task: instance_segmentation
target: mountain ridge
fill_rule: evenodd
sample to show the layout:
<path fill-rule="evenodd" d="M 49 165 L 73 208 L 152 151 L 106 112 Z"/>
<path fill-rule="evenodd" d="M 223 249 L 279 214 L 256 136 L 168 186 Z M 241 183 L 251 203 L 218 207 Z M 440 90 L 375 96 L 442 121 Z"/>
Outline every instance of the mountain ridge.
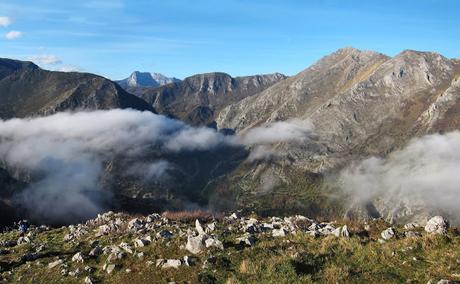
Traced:
<path fill-rule="evenodd" d="M 213 72 L 194 75 L 186 78 L 183 81 L 170 84 L 158 88 L 150 89 L 146 89 L 143 93 L 138 95 L 147 102 L 159 113 L 175 117 L 195 125 L 205 125 L 213 122 L 215 114 L 219 112 L 221 108 L 229 104 L 255 94 L 281 80 L 288 78 L 284 75 L 279 73 L 239 77 L 234 77 L 222 72 Z"/>
<path fill-rule="evenodd" d="M 0 96 L 3 102 L 0 106 L 0 118 L 5 119 L 16 117 L 24 117 L 34 115 L 44 115 L 67 110 L 88 110 L 118 108 L 131 108 L 141 110 L 153 111 L 151 107 L 142 100 L 126 92 L 115 83 L 103 77 L 89 73 L 67 72 L 50 71 L 42 69 L 30 62 L 7 59 L 0 59 Z"/>

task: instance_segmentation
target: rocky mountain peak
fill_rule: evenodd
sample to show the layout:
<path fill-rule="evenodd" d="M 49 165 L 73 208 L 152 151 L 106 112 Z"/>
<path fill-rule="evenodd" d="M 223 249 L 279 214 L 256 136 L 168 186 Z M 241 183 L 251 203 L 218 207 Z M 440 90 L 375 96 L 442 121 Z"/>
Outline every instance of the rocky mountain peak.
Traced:
<path fill-rule="evenodd" d="M 180 82 L 180 80 L 176 78 L 172 77 L 168 77 L 160 73 L 155 73 L 135 71 L 127 78 L 116 82 L 125 89 L 129 88 L 148 87 L 157 87 L 171 83 Z"/>

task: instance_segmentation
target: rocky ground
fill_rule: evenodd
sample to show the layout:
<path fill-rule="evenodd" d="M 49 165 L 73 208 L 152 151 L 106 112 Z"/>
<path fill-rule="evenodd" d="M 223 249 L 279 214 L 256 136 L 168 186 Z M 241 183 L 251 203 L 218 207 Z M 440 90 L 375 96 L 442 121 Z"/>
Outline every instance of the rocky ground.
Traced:
<path fill-rule="evenodd" d="M 121 213 L 108 212 L 84 223 L 58 228 L 50 228 L 46 226 L 31 226 L 26 236 L 20 238 L 18 230 L 10 230 L 0 234 L 0 281 L 7 283 L 15 282 L 28 283 L 154 283 L 309 283 L 313 282 L 354 283 L 378 282 L 391 283 L 452 283 L 460 278 L 460 232 L 455 228 L 449 228 L 448 222 L 440 216 L 434 217 L 423 226 L 413 223 L 403 225 L 392 225 L 378 219 L 365 222 L 337 221 L 331 222 L 321 222 L 301 216 L 262 218 L 254 215 L 242 217 L 236 214 L 216 217 L 200 212 L 153 214 L 146 216 L 131 216 Z"/>

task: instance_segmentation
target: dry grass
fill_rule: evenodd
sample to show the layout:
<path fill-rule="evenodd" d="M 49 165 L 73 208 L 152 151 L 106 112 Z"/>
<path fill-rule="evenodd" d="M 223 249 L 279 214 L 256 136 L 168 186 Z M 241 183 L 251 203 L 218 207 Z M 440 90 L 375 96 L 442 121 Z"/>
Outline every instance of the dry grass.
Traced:
<path fill-rule="evenodd" d="M 195 210 L 191 211 L 165 211 L 162 215 L 162 216 L 167 218 L 170 220 L 184 222 L 189 222 L 197 220 L 197 219 L 203 222 L 209 221 L 217 217 L 211 213 L 211 212 L 203 210 Z"/>

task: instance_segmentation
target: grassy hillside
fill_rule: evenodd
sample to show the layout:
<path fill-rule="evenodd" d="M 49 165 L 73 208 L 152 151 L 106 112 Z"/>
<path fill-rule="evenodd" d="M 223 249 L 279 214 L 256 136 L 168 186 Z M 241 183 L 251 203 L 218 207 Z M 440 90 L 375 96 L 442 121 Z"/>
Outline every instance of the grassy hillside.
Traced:
<path fill-rule="evenodd" d="M 293 283 L 426 283 L 430 281 L 435 283 L 441 279 L 460 280 L 460 235 L 457 229 L 450 229 L 446 235 L 429 234 L 420 227 L 411 230 L 414 236 L 408 237 L 403 227 L 393 227 L 396 233 L 394 237 L 385 241 L 381 240 L 381 232 L 391 226 L 380 220 L 371 221 L 366 224 L 354 222 L 317 223 L 321 235 L 312 236 L 311 229 L 312 220 L 300 219 L 292 222 L 275 218 L 222 218 L 214 220 L 209 216 L 201 214 L 191 216 L 187 214 L 170 214 L 168 218 L 157 216 L 150 220 L 140 217 L 140 226 L 133 229 L 130 221 L 133 217 L 121 214 L 105 215 L 80 226 L 45 230 L 33 229 L 29 232 L 31 242 L 5 248 L 5 241 L 19 239 L 18 231 L 10 231 L 0 235 L 0 260 L 1 278 L 3 282 L 26 283 L 82 283 L 86 281 L 110 283 Z M 216 247 L 205 248 L 195 255 L 185 249 L 187 239 L 195 230 L 194 217 L 200 217 L 202 226 L 208 230 L 207 224 L 215 221 L 215 229 L 206 233 L 209 238 L 216 238 L 223 243 L 223 250 Z M 95 257 L 88 256 L 94 247 L 123 247 L 125 242 L 131 251 L 123 250 L 119 259 L 104 253 Z M 325 234 L 323 229 L 329 227 L 339 228 L 346 223 L 351 237 L 338 237 L 331 233 Z M 293 223 L 293 229 L 287 229 L 286 236 L 275 236 L 276 229 L 259 230 L 268 224 L 280 224 L 281 228 Z M 102 236 L 97 236 L 100 226 L 118 224 L 118 229 Z M 137 238 L 152 237 L 152 242 L 142 247 L 136 247 L 132 244 Z M 254 244 L 244 244 L 236 240 L 243 235 L 254 237 Z M 164 265 L 166 259 L 181 260 L 177 268 L 168 268 Z M 83 263 L 71 259 L 78 251 L 83 254 Z M 115 269 L 109 273 L 103 268 L 106 263 L 115 265 Z M 247 233 L 250 229 L 248 224 L 255 224 L 256 232 Z M 173 234 L 170 238 L 164 235 L 165 229 Z M 57 266 L 50 268 L 49 264 L 57 261 Z M 189 256 L 187 266 L 184 256 Z"/>

